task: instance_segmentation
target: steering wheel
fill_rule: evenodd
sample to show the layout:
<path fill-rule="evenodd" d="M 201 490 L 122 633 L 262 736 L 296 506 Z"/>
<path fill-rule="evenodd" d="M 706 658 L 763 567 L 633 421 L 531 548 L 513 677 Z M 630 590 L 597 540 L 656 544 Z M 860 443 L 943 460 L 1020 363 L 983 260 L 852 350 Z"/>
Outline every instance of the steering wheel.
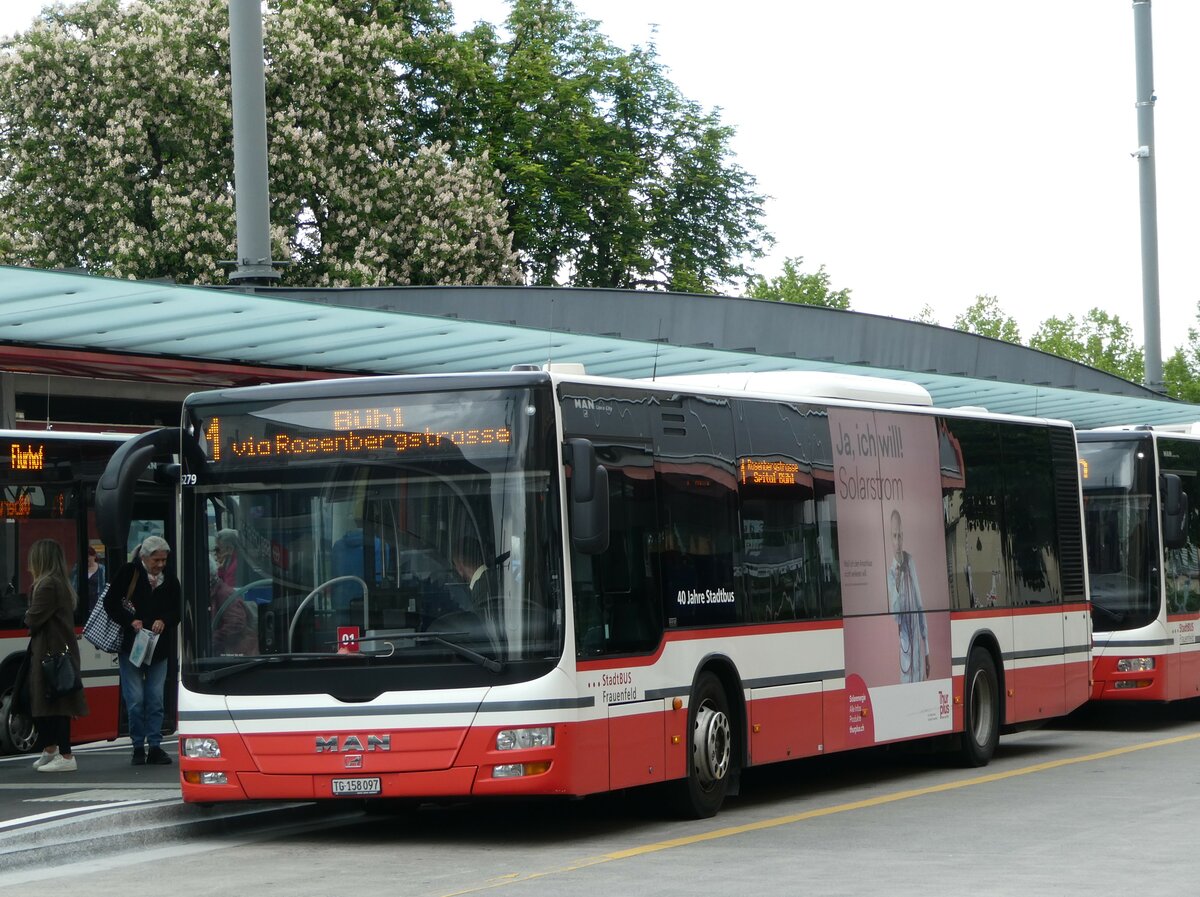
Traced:
<path fill-rule="evenodd" d="M 320 593 L 333 585 L 344 582 L 351 582 L 357 584 L 361 589 L 363 597 L 364 627 L 369 618 L 369 594 L 367 584 L 360 578 L 351 574 L 335 577 L 320 584 L 307 595 L 298 605 L 289 625 L 288 638 L 288 653 L 292 652 L 294 632 L 301 613 L 308 604 Z"/>

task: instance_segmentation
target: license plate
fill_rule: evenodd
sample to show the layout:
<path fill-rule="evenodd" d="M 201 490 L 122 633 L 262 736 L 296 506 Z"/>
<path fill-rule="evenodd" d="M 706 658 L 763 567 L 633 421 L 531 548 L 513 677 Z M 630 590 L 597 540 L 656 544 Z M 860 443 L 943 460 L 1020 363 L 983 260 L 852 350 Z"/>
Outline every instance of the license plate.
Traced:
<path fill-rule="evenodd" d="M 351 796 L 376 795 L 381 793 L 381 779 L 377 777 L 360 777 L 356 778 L 336 778 L 332 780 L 332 795 L 337 796 Z"/>

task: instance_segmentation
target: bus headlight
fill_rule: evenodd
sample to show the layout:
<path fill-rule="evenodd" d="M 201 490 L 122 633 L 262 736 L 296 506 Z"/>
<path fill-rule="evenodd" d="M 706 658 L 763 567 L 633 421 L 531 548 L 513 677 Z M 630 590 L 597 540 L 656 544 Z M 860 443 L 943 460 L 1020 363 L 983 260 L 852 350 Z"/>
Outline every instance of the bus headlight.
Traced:
<path fill-rule="evenodd" d="M 554 742 L 554 732 L 553 727 L 536 727 L 529 728 L 502 730 L 498 732 L 496 740 L 496 749 L 503 751 L 553 746 Z"/>
<path fill-rule="evenodd" d="M 1155 657 L 1133 657 L 1131 658 L 1122 658 L 1117 661 L 1116 670 L 1123 673 L 1130 672 L 1145 672 L 1155 670 Z"/>
<path fill-rule="evenodd" d="M 184 756 L 194 759 L 216 759 L 221 757 L 220 747 L 217 739 L 209 737 L 192 737 L 183 739 L 183 750 Z"/>

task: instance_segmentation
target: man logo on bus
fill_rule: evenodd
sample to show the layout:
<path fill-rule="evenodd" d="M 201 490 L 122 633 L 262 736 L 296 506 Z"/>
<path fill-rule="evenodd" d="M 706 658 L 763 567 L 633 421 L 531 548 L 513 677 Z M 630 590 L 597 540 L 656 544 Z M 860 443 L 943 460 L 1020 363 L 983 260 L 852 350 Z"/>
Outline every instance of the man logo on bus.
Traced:
<path fill-rule="evenodd" d="M 361 739 L 356 735 L 344 736 L 339 744 L 338 736 L 316 736 L 316 752 L 350 752 L 377 751 L 386 752 L 390 751 L 390 735 L 372 735 L 367 735 L 365 749 Z"/>

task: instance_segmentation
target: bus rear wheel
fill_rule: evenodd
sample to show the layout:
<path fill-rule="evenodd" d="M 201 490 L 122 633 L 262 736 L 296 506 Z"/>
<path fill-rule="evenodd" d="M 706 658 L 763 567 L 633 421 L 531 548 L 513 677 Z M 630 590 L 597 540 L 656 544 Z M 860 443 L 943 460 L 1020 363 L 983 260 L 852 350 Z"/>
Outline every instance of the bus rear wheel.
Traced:
<path fill-rule="evenodd" d="M 981 646 L 976 646 L 970 651 L 964 683 L 963 706 L 963 729 L 960 754 L 963 765 L 971 767 L 981 767 L 987 765 L 995 751 L 999 737 L 1001 707 L 998 677 L 994 660 L 990 652 Z"/>
<path fill-rule="evenodd" d="M 0 699 L 0 753 L 25 753 L 32 750 L 37 741 L 37 732 L 31 717 L 12 712 L 13 693 L 10 688 Z"/>
<path fill-rule="evenodd" d="M 721 807 L 729 788 L 734 760 L 734 728 L 730 715 L 728 698 L 718 677 L 709 671 L 700 675 L 693 690 L 688 713 L 688 772 L 686 778 L 673 784 L 675 811 L 687 818 L 707 818 L 715 815 Z"/>

